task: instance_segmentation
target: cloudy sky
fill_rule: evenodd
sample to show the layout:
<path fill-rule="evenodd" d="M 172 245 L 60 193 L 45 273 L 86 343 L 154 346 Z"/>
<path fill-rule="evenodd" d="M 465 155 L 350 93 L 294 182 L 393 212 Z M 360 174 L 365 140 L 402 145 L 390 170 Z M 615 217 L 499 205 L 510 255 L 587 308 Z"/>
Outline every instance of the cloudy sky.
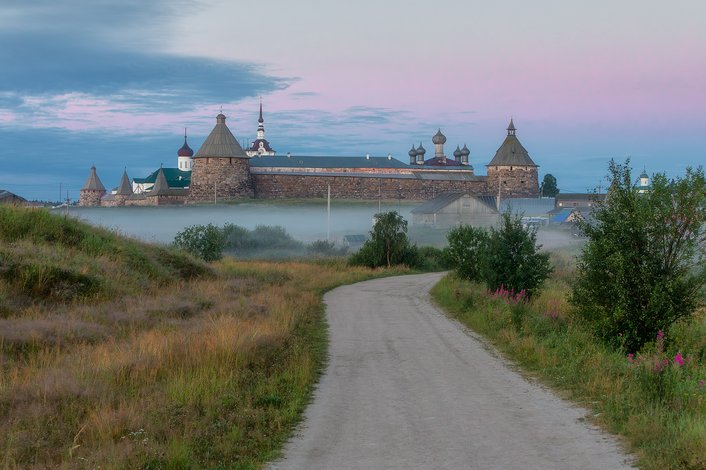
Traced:
<path fill-rule="evenodd" d="M 31 199 L 58 199 L 60 183 L 74 200 L 94 163 L 106 187 L 116 186 L 124 167 L 131 177 L 144 176 L 161 164 L 173 166 L 187 126 L 190 146 L 196 150 L 214 125 L 221 106 L 236 137 L 243 142 L 255 139 L 259 95 L 264 103 L 267 138 L 279 153 L 322 155 L 392 155 L 404 161 L 412 143 L 432 148 L 431 138 L 439 126 L 447 137 L 447 154 L 466 142 L 478 175 L 482 173 L 504 138 L 509 117 L 514 117 L 518 136 L 540 168 L 540 176 L 552 172 L 565 192 L 593 189 L 604 178 L 609 158 L 631 158 L 634 169 L 678 175 L 688 166 L 706 163 L 706 2 L 699 0 L 551 0 L 519 1 L 441 0 L 359 0 L 352 2 L 329 0 L 149 0 L 1 0 L 0 19 L 0 186 Z"/>

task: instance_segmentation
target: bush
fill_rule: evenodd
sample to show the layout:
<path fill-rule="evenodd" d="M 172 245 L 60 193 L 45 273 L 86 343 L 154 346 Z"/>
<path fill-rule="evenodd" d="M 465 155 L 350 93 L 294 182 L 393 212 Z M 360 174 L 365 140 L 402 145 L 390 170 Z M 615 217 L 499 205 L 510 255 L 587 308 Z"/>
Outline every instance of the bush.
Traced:
<path fill-rule="evenodd" d="M 447 235 L 449 246 L 444 249 L 443 253 L 447 264 L 456 271 L 457 275 L 465 279 L 472 281 L 482 281 L 482 259 L 486 252 L 489 237 L 487 231 L 482 228 L 478 228 L 468 225 L 461 225 L 450 230 Z"/>
<path fill-rule="evenodd" d="M 597 205 L 593 213 L 594 223 L 581 222 L 579 226 L 588 239 L 579 260 L 577 272 L 578 277 L 573 287 L 570 299 L 578 316 L 584 319 L 595 334 L 605 342 L 633 353 L 655 337 L 658 331 L 667 331 L 674 322 L 693 313 L 700 301 L 700 290 L 706 282 L 706 264 L 702 247 L 706 214 L 704 207 L 706 184 L 703 171 L 688 169 L 684 178 L 669 180 L 661 173 L 653 177 L 651 191 L 640 194 L 631 179 L 629 161 L 622 165 L 611 161 L 609 168 L 610 187 L 606 201 Z"/>
<path fill-rule="evenodd" d="M 330 241 L 324 240 L 316 240 L 309 245 L 307 249 L 310 253 L 322 256 L 341 256 L 345 255 L 347 251 L 347 247 L 337 247 L 335 243 Z"/>
<path fill-rule="evenodd" d="M 220 259 L 225 245 L 225 239 L 224 230 L 209 223 L 208 225 L 194 225 L 187 227 L 182 231 L 177 233 L 174 240 L 174 246 L 180 249 L 182 249 L 199 257 L 206 261 L 214 261 Z"/>
<path fill-rule="evenodd" d="M 252 231 L 240 226 L 229 224 L 225 224 L 222 230 L 225 238 L 225 248 L 231 250 L 255 250 L 278 249 L 301 249 L 304 245 L 299 241 L 295 240 L 286 230 L 284 227 L 259 225 Z"/>
<path fill-rule="evenodd" d="M 417 263 L 414 267 L 420 270 L 433 272 L 434 271 L 441 271 L 449 269 L 450 267 L 442 249 L 430 246 L 417 247 Z"/>
<path fill-rule="evenodd" d="M 410 244 L 407 234 L 407 221 L 395 211 L 376 214 L 373 229 L 370 233 L 370 239 L 364 243 L 360 250 L 350 257 L 349 264 L 366 266 L 372 268 L 404 264 L 412 267 L 418 265 L 418 255 L 416 246 Z"/>
<path fill-rule="evenodd" d="M 542 285 L 552 271 L 549 261 L 549 253 L 539 253 L 539 248 L 536 244 L 536 230 L 531 228 L 523 228 L 520 215 L 513 215 L 508 211 L 501 215 L 501 224 L 499 229 L 492 228 L 486 244 L 486 252 L 482 259 L 482 277 L 488 288 L 493 291 L 503 288 L 513 292 L 525 291 L 527 297 L 531 298 Z"/>

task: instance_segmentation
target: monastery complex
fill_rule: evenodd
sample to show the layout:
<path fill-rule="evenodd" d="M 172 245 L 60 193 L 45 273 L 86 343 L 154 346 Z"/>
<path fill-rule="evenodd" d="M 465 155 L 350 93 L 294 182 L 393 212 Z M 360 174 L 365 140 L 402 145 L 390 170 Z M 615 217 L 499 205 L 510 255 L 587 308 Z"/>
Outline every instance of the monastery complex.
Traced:
<path fill-rule="evenodd" d="M 196 153 L 190 148 L 185 137 L 177 156 L 177 168 L 161 168 L 145 178 L 130 179 L 125 171 L 116 190 L 107 192 L 93 166 L 80 193 L 79 206 L 105 206 L 187 204 L 210 203 L 249 198 L 269 199 L 286 198 L 326 198 L 330 187 L 331 197 L 339 199 L 373 200 L 379 199 L 429 200 L 447 192 L 461 192 L 474 196 L 490 196 L 506 198 L 535 198 L 539 196 L 538 168 L 518 139 L 512 118 L 507 129 L 507 135 L 494 156 L 486 166 L 488 175 L 476 175 L 470 161 L 470 152 L 466 144 L 462 149 L 457 146 L 451 157 L 446 156 L 444 148 L 447 139 L 440 130 L 432 137 L 434 156 L 426 159 L 426 150 L 421 143 L 408 151 L 409 164 L 390 157 L 374 157 L 368 156 L 344 157 L 277 155 L 265 138 L 264 122 L 260 103 L 257 137 L 247 149 L 243 149 L 226 124 L 226 116 L 221 113 L 216 116 L 216 125 Z"/>

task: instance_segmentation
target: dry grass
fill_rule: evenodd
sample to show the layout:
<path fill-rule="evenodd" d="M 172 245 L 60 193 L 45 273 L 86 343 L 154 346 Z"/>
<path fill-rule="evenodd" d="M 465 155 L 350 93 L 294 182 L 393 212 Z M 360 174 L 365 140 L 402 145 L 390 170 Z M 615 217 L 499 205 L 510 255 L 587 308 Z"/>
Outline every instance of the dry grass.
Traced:
<path fill-rule="evenodd" d="M 117 297 L 111 300 L 53 304 L 31 303 L 0 319 L 0 459 L 3 468 L 45 468 L 50 466 L 118 468 L 133 467 L 214 467 L 241 468 L 256 467 L 276 454 L 309 398 L 324 357 L 325 333 L 320 295 L 331 287 L 381 274 L 364 269 L 346 267 L 343 263 L 324 264 L 243 262 L 227 260 L 216 265 L 218 277 L 175 282 L 136 296 Z"/>

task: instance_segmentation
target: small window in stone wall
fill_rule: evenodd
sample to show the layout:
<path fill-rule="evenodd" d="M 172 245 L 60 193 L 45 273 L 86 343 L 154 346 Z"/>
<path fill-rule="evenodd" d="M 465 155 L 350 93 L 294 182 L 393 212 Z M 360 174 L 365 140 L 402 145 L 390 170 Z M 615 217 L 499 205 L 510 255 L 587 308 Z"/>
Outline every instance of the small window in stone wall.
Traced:
<path fill-rule="evenodd" d="M 525 180 L 521 180 L 520 182 L 521 184 L 525 184 Z"/>

